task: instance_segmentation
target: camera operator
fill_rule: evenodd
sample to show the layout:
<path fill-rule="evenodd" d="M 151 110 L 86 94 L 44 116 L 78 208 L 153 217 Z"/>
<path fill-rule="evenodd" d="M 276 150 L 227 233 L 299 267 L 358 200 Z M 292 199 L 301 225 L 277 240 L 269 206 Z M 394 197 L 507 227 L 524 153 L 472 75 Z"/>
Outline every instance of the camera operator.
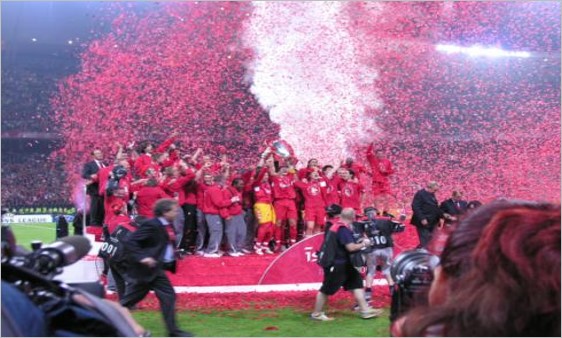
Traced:
<path fill-rule="evenodd" d="M 369 239 L 363 239 L 360 243 L 356 243 L 353 237 L 351 226 L 355 218 L 355 211 L 351 208 L 346 208 L 341 211 L 340 219 L 330 227 L 336 230 L 325 230 L 336 232 L 337 246 L 335 253 L 335 258 L 332 266 L 324 268 L 324 279 L 321 287 L 316 297 L 314 311 L 311 315 L 311 320 L 324 321 L 330 321 L 334 319 L 327 316 L 323 311 L 329 296 L 333 295 L 343 286 L 345 290 L 351 291 L 355 299 L 359 305 L 361 318 L 366 319 L 372 318 L 378 316 L 383 312 L 379 309 L 374 309 L 369 307 L 364 298 L 363 285 L 363 280 L 358 270 L 351 264 L 350 253 L 363 249 L 371 244 Z"/>
<path fill-rule="evenodd" d="M 115 250 L 111 257 L 107 257 L 107 262 L 115 282 L 116 290 L 118 295 L 118 299 L 122 299 L 125 294 L 126 287 L 125 278 L 124 278 L 128 265 L 123 253 L 125 242 L 132 232 L 136 231 L 137 229 L 131 220 L 129 216 L 126 215 L 126 205 L 121 201 L 117 201 L 112 206 L 111 211 L 114 215 L 106 226 L 107 230 L 106 236 L 111 237 L 112 238 L 106 239 L 106 243 L 110 243 L 115 247 L 110 249 Z"/>
<path fill-rule="evenodd" d="M 415 308 L 394 322 L 390 333 L 395 336 L 561 336 L 560 320 L 561 232 L 561 214 L 560 205 L 519 201 L 500 200 L 478 208 L 462 219 L 450 235 L 441 256 L 441 264 L 436 267 L 428 298 L 428 305 Z"/>
<path fill-rule="evenodd" d="M 132 177 L 130 173 L 130 166 L 128 160 L 122 159 L 115 165 L 101 169 L 99 174 L 100 186 L 100 193 L 104 195 L 104 208 L 107 212 L 104 218 L 104 224 L 108 223 L 110 218 L 114 216 L 111 212 L 111 207 L 116 201 L 120 200 L 126 203 L 128 203 L 130 196 Z"/>
<path fill-rule="evenodd" d="M 16 245 L 11 228 L 2 225 L 2 269 L 1 336 L 149 336 L 150 332 L 144 330 L 132 317 L 129 311 L 117 303 L 103 299 L 80 289 L 80 284 L 73 287 L 50 278 L 61 271 L 62 266 L 71 264 L 85 255 L 90 247 L 83 236 L 67 237 L 31 253 Z"/>
<path fill-rule="evenodd" d="M 377 217 L 377 209 L 370 207 L 363 210 L 367 217 L 367 221 L 363 222 L 364 226 L 364 235 L 371 240 L 371 246 L 365 250 L 367 268 L 365 296 L 367 301 L 370 301 L 372 297 L 372 288 L 374 276 L 378 266 L 387 280 L 391 296 L 394 288 L 394 282 L 390 273 L 390 268 L 394 254 L 393 251 L 393 241 L 392 234 L 396 232 L 400 232 L 404 230 L 403 224 L 393 222 L 390 217 Z"/>

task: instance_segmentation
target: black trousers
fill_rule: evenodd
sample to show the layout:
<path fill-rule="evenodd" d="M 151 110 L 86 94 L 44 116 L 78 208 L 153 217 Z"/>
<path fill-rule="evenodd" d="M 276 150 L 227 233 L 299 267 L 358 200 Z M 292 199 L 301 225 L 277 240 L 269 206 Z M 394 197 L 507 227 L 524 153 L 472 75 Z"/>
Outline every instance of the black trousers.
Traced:
<path fill-rule="evenodd" d="M 90 195 L 90 212 L 89 223 L 86 225 L 93 225 L 102 226 L 104 218 L 104 197 L 96 194 L 92 194 L 94 195 Z"/>
<path fill-rule="evenodd" d="M 429 225 L 425 226 L 416 226 L 416 228 L 420 244 L 418 245 L 423 248 L 427 248 L 428 243 L 431 241 L 432 237 L 435 227 L 435 225 Z"/>
<path fill-rule="evenodd" d="M 116 286 L 118 297 L 119 300 L 123 299 L 126 292 L 126 282 L 124 276 L 124 275 L 126 271 L 126 266 L 122 263 L 116 263 L 108 262 L 109 268 L 111 270 Z"/>
<path fill-rule="evenodd" d="M 160 270 L 155 278 L 149 282 L 133 282 L 127 285 L 125 294 L 120 301 L 120 304 L 125 307 L 130 308 L 145 298 L 145 297 L 151 289 L 155 292 L 156 296 L 159 301 L 161 310 L 161 311 L 169 334 L 179 330 L 176 323 L 175 310 L 176 294 L 170 281 L 163 270 Z"/>
<path fill-rule="evenodd" d="M 181 206 L 185 215 L 184 222 L 184 231 L 181 242 L 178 247 L 182 249 L 188 250 L 195 247 L 197 231 L 196 209 L 196 205 L 188 204 L 184 204 Z"/>

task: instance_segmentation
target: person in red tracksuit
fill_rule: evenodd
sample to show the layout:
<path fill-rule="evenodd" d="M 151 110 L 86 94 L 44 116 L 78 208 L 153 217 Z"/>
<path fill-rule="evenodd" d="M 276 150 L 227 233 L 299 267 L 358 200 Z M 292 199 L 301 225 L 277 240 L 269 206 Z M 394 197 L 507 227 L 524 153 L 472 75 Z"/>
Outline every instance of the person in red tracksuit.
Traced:
<path fill-rule="evenodd" d="M 211 174 L 204 174 L 204 180 L 208 186 L 206 188 L 204 192 L 203 207 L 203 211 L 210 235 L 208 244 L 204 256 L 210 258 L 217 258 L 221 256 L 219 252 L 219 247 L 221 243 L 223 234 L 223 220 L 220 214 L 220 210 L 230 206 L 234 203 L 240 202 L 240 196 L 235 196 L 230 199 L 226 199 L 223 194 L 222 189 L 219 185 L 214 183 Z M 207 184 L 210 179 L 211 185 Z"/>
<path fill-rule="evenodd" d="M 139 177 L 144 178 L 144 172 L 151 164 L 153 162 L 152 153 L 154 149 L 154 145 L 150 142 L 146 142 L 140 146 L 140 153 L 141 153 L 135 161 L 134 166 L 134 170 Z M 169 146 L 174 143 L 177 133 L 173 133 L 171 136 L 156 148 L 155 153 L 164 153 Z"/>
<path fill-rule="evenodd" d="M 354 174 L 350 169 L 340 168 L 339 167 L 338 171 L 342 180 L 338 185 L 338 189 L 340 197 L 340 204 L 342 208 L 353 208 L 357 214 L 361 214 L 364 195 L 364 188 L 361 184 L 357 183 L 355 179 Z"/>
<path fill-rule="evenodd" d="M 304 197 L 305 209 L 305 214 L 304 219 L 306 223 L 305 236 L 306 238 L 321 231 L 325 221 L 325 197 L 327 185 L 325 181 L 322 180 L 318 172 L 314 171 L 309 173 L 309 179 L 295 182 L 294 185 L 302 191 Z"/>
<path fill-rule="evenodd" d="M 185 187 L 196 177 L 192 170 L 188 168 L 186 163 L 182 161 L 179 167 L 175 166 L 169 167 L 165 169 L 166 178 L 160 184 L 165 192 L 170 196 L 178 201 L 178 204 L 181 205 L 185 203 Z M 177 212 L 177 216 L 173 223 L 176 234 L 176 245 L 179 246 L 183 239 L 185 231 L 184 226 L 185 216 L 182 208 Z"/>
<path fill-rule="evenodd" d="M 242 194 L 244 187 L 244 181 L 240 178 L 235 178 L 230 186 L 223 190 L 224 199 L 233 201 L 233 198 L 237 198 L 238 202 L 233 202 L 229 207 L 221 209 L 221 215 L 225 221 L 225 233 L 227 237 L 228 245 L 229 249 L 228 254 L 234 257 L 238 257 L 243 255 L 242 249 L 245 247 L 246 235 L 247 230 L 244 215 Z"/>
<path fill-rule="evenodd" d="M 288 247 L 296 243 L 297 235 L 297 209 L 295 201 L 297 195 L 294 186 L 295 178 L 295 169 L 290 165 L 281 165 L 278 172 L 276 174 L 274 165 L 269 166 L 269 173 L 273 196 L 273 204 L 275 211 L 276 218 L 274 235 L 276 243 L 275 251 L 278 252 L 281 250 L 281 241 L 284 239 L 285 231 L 288 224 L 290 239 L 284 243 Z"/>
<path fill-rule="evenodd" d="M 137 211 L 138 215 L 148 218 L 154 218 L 153 208 L 157 200 L 170 197 L 158 184 L 157 180 L 151 177 L 138 191 L 133 194 L 136 196 Z"/>

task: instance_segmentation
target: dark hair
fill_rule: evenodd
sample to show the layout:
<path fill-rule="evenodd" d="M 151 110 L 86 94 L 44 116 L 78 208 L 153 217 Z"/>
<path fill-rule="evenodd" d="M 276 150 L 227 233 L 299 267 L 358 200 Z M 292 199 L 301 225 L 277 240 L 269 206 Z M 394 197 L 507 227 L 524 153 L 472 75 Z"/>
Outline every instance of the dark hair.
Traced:
<path fill-rule="evenodd" d="M 234 186 L 240 182 L 244 183 L 243 179 L 241 178 L 236 178 L 232 181 L 231 185 Z"/>
<path fill-rule="evenodd" d="M 328 168 L 333 168 L 331 169 L 335 168 L 331 165 L 326 165 L 322 167 L 322 172 L 326 171 Z"/>
<path fill-rule="evenodd" d="M 442 272 L 446 277 L 449 293 L 443 303 L 416 309 L 407 314 L 402 330 L 403 336 L 423 336 L 434 329 L 442 327 L 440 334 L 448 336 L 560 336 L 560 277 L 561 269 L 560 246 L 561 237 L 560 206 L 551 204 L 501 200 L 481 207 L 468 214 L 458 225 L 448 238 L 441 256 Z"/>
<path fill-rule="evenodd" d="M 309 167 L 311 162 L 313 161 L 317 161 L 317 162 L 319 161 L 315 158 L 310 158 L 312 159 L 309 159 L 307 163 L 307 167 Z"/>
<path fill-rule="evenodd" d="M 328 216 L 333 218 L 335 216 L 340 215 L 342 211 L 342 207 L 340 205 L 336 204 L 331 204 L 325 208 L 325 210 Z"/>
<path fill-rule="evenodd" d="M 153 144 L 151 141 L 146 140 L 141 142 L 140 141 L 138 148 L 138 152 L 141 153 L 145 153 L 146 148 L 150 145 L 154 145 Z"/>
<path fill-rule="evenodd" d="M 149 178 L 145 184 L 145 186 L 152 187 L 154 187 L 158 185 L 158 181 L 154 178 L 152 177 L 150 178 Z"/>
<path fill-rule="evenodd" d="M 153 211 L 155 216 L 157 217 L 161 217 L 166 213 L 172 210 L 178 204 L 176 200 L 168 198 L 164 198 L 157 201 L 154 206 Z"/>

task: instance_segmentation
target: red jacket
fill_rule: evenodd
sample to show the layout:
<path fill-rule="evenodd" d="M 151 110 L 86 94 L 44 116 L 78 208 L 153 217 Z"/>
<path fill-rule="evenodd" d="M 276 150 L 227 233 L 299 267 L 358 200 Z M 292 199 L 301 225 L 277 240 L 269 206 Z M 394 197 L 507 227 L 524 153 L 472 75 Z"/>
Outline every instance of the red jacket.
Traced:
<path fill-rule="evenodd" d="M 112 215 L 111 210 L 112 205 L 117 202 L 121 201 L 126 204 L 129 200 L 130 196 L 130 180 L 128 176 L 123 177 L 125 178 L 120 179 L 118 185 L 120 190 L 119 194 L 123 193 L 123 196 L 117 196 L 116 194 L 108 195 L 104 188 L 104 208 L 106 211 L 104 217 L 104 223 L 106 224 L 116 215 Z"/>
<path fill-rule="evenodd" d="M 177 196 L 178 204 L 182 206 L 185 202 L 186 198 L 185 191 L 184 189 L 195 176 L 195 175 L 190 169 L 185 175 L 174 179 L 167 177 L 162 186 L 163 186 L 164 191 L 168 194 L 173 197 Z"/>
<path fill-rule="evenodd" d="M 231 205 L 231 201 L 224 198 L 222 190 L 218 185 L 212 185 L 207 187 L 204 191 L 203 206 L 202 210 L 204 214 L 220 215 L 220 209 L 225 208 Z"/>
<path fill-rule="evenodd" d="M 112 234 L 116 229 L 119 225 L 120 225 L 133 232 L 137 229 L 137 228 L 132 225 L 131 224 L 131 220 L 129 216 L 123 215 L 112 215 L 114 216 L 110 218 L 107 223 L 109 233 Z"/>
<path fill-rule="evenodd" d="M 109 166 L 99 169 L 98 174 L 98 179 L 99 191 L 99 195 L 104 196 L 107 183 L 110 174 L 113 168 L 113 164 L 112 166 Z"/>
<path fill-rule="evenodd" d="M 196 187 L 197 187 L 196 196 L 196 205 L 198 209 L 203 210 L 204 202 L 204 195 L 205 191 L 209 186 L 203 183 L 198 183 Z"/>
<path fill-rule="evenodd" d="M 134 170 L 137 176 L 141 177 L 142 178 L 146 177 L 145 173 L 144 172 L 149 166 L 152 162 L 152 158 L 150 155 L 143 153 L 135 160 L 134 166 Z"/>
<path fill-rule="evenodd" d="M 242 204 L 242 193 L 235 188 L 230 186 L 223 190 L 223 195 L 224 199 L 230 201 L 232 197 L 238 196 L 240 202 L 233 203 L 229 206 L 220 210 L 225 210 L 221 214 L 222 217 L 225 218 L 232 216 L 240 215 L 243 211 Z"/>
<path fill-rule="evenodd" d="M 154 205 L 156 201 L 162 198 L 169 198 L 170 196 L 164 192 L 164 190 L 159 186 L 151 187 L 147 186 L 143 186 L 137 193 L 136 204 L 137 202 L 137 211 L 139 215 L 150 218 L 154 218 L 153 209 Z"/>

